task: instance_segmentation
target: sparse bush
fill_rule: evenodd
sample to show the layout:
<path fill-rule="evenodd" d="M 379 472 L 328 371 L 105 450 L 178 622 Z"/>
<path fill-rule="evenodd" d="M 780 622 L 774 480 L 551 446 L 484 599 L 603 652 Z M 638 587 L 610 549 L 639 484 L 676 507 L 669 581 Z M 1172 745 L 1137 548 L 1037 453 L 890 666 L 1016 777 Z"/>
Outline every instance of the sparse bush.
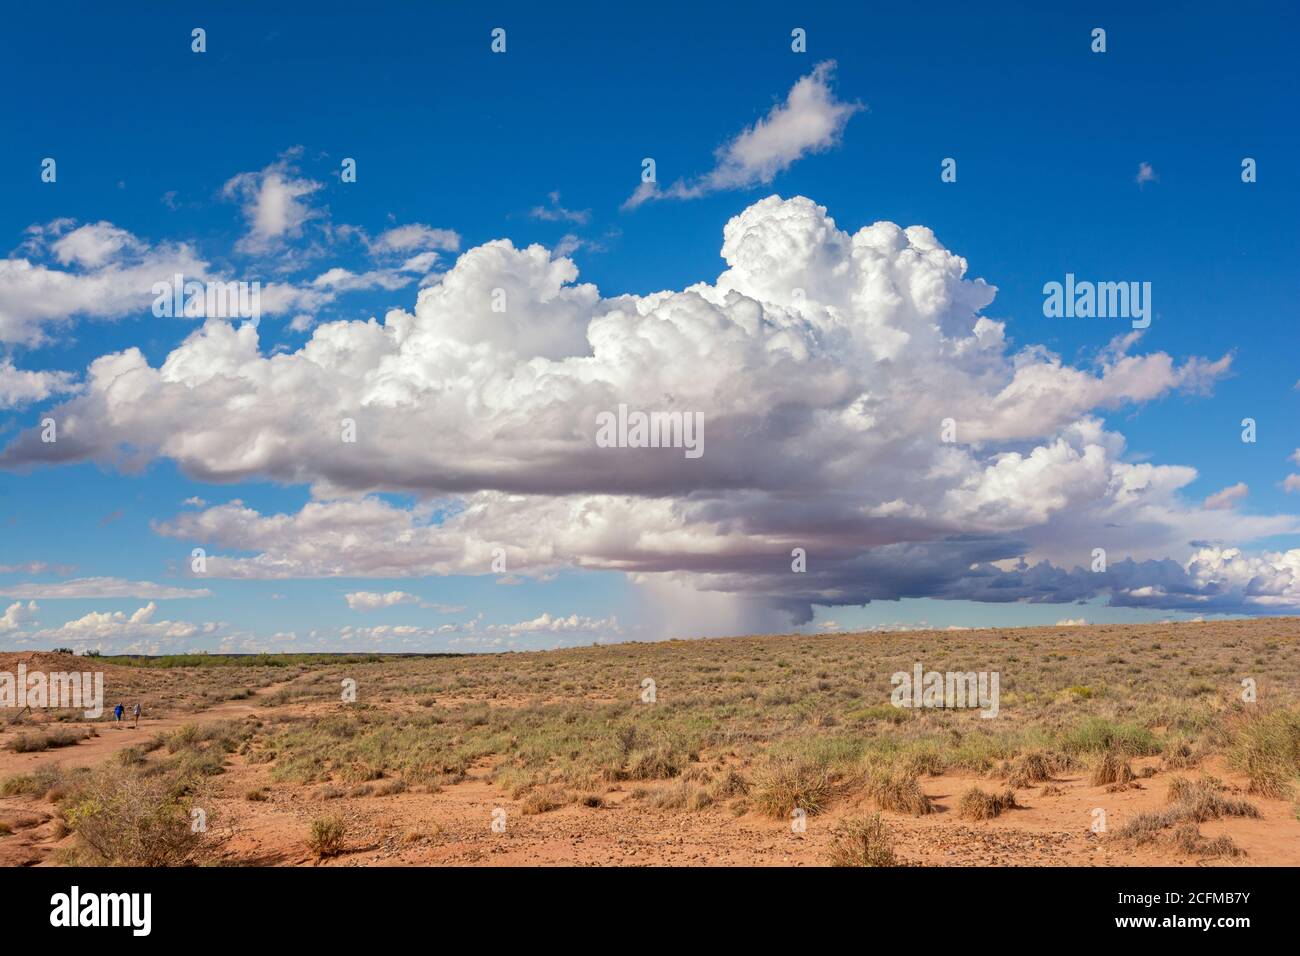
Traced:
<path fill-rule="evenodd" d="M 827 861 L 834 867 L 887 867 L 899 865 L 893 848 L 891 836 L 887 826 L 882 822 L 880 813 L 867 818 L 850 818 L 838 825 L 833 834 Z"/>
<path fill-rule="evenodd" d="M 77 784 L 63 813 L 69 828 L 78 835 L 88 852 L 88 863 L 136 866 L 176 866 L 192 862 L 199 851 L 200 835 L 191 830 L 192 789 L 189 782 L 167 774 L 145 774 L 128 767 L 106 763 Z"/>
<path fill-rule="evenodd" d="M 312 821 L 308 842 L 309 849 L 320 859 L 336 856 L 343 851 L 347 827 L 343 819 L 337 816 L 316 818 Z"/>

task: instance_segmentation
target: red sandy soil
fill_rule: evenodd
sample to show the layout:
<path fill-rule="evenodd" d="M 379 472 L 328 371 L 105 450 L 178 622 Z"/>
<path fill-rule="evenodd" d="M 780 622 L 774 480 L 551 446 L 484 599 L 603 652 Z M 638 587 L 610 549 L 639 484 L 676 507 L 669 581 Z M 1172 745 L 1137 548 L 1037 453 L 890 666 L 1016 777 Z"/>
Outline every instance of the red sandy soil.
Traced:
<path fill-rule="evenodd" d="M 575 804 L 532 817 L 489 780 L 490 763 L 476 765 L 465 780 L 434 793 L 413 790 L 394 795 L 320 800 L 309 786 L 272 784 L 266 764 L 251 764 L 231 754 L 226 772 L 215 779 L 218 795 L 211 813 L 217 860 L 232 865 L 428 866 L 433 865 L 824 865 L 834 824 L 841 819 L 873 811 L 869 802 L 837 802 L 827 814 L 808 818 L 806 833 L 793 833 L 789 823 L 752 814 L 736 817 L 720 806 L 696 812 L 655 810 L 629 798 L 629 785 L 610 785 L 599 808 Z M 1162 771 L 1117 794 L 1090 785 L 1084 772 L 1065 773 L 1055 783 L 1063 793 L 1040 797 L 1041 784 L 1016 793 L 1022 807 L 977 824 L 959 819 L 954 811 L 961 792 L 974 784 L 993 791 L 1000 784 L 987 778 L 948 776 L 922 778 L 921 784 L 939 811 L 919 818 L 884 812 L 900 859 L 910 864 L 953 866 L 1067 865 L 1132 866 L 1153 865 L 1300 866 L 1300 825 L 1289 802 L 1248 796 L 1262 813 L 1261 819 L 1228 819 L 1200 824 L 1205 838 L 1228 834 L 1248 855 L 1229 860 L 1182 856 L 1165 847 L 1136 847 L 1090 829 L 1092 808 L 1105 804 L 1111 833 L 1135 814 L 1163 807 L 1170 772 Z M 99 735 L 70 747 L 28 755 L 0 749 L 0 779 L 48 763 L 84 767 L 112 758 L 117 751 L 187 723 L 269 716 L 259 699 L 275 690 L 273 685 L 251 699 L 221 703 L 195 714 L 144 721 L 136 729 L 98 725 Z M 0 866 L 54 865 L 53 850 L 75 838 L 62 835 L 53 803 L 21 796 L 0 798 L 0 816 L 14 831 L 0 838 Z M 306 840 L 312 819 L 325 815 L 339 815 L 348 823 L 345 852 L 321 864 L 311 855 Z M 1245 782 L 1211 760 L 1204 768 L 1244 794 Z M 492 832 L 492 814 L 497 807 L 506 810 L 506 832 Z M 248 801 L 243 795 L 260 785 L 269 788 L 267 801 Z M 1135 771 L 1159 767 L 1158 757 L 1133 761 Z M 278 707 L 277 714 L 299 709 Z"/>

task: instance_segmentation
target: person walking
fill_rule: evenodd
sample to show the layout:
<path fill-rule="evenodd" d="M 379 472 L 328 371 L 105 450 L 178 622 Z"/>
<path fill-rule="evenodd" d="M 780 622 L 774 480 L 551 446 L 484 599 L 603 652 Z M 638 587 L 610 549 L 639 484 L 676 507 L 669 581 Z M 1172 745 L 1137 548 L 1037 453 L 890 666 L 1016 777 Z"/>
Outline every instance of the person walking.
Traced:
<path fill-rule="evenodd" d="M 133 710 L 133 721 L 132 730 L 139 726 L 138 725 L 141 715 L 141 705 L 137 700 Z"/>
<path fill-rule="evenodd" d="M 125 708 L 123 704 L 119 702 L 114 709 L 114 715 L 115 721 L 119 726 L 122 721 Z"/>

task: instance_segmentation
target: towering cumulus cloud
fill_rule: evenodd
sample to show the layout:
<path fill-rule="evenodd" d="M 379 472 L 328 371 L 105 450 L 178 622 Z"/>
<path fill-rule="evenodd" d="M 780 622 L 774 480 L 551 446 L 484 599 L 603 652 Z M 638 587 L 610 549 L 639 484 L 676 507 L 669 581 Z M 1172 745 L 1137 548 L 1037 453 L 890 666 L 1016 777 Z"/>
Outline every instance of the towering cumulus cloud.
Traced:
<path fill-rule="evenodd" d="M 1196 475 L 1190 467 L 1125 462 L 1123 436 L 1106 429 L 1096 412 L 1212 385 L 1231 361 L 1133 353 L 1136 335 L 1112 342 L 1089 367 L 1071 367 L 1041 347 L 1010 348 L 1003 323 L 982 314 L 996 293 L 925 227 L 880 222 L 847 234 L 814 201 L 770 196 L 726 224 L 722 249 L 728 268 L 712 283 L 648 295 L 603 297 L 567 258 L 497 240 L 469 250 L 407 310 L 369 321 L 321 324 L 298 352 L 264 354 L 255 326 L 210 319 L 155 368 L 135 348 L 96 359 L 77 394 L 50 414 L 61 423 L 56 446 L 24 432 L 0 453 L 4 467 L 88 459 L 130 466 L 165 456 L 194 478 L 223 483 L 254 477 L 311 485 L 314 500 L 296 514 L 263 515 L 237 501 L 179 515 L 157 530 L 213 549 L 207 573 L 232 577 L 371 576 L 489 573 L 494 548 L 504 548 L 511 573 L 540 574 L 567 566 L 621 570 L 655 586 L 719 592 L 743 604 L 807 619 L 813 607 L 911 596 L 1064 602 L 1105 595 L 1114 603 L 1168 608 L 1268 611 L 1300 607 L 1300 553 L 1247 555 L 1227 545 L 1300 529 L 1293 516 L 1257 517 L 1189 502 L 1180 492 Z M 704 454 L 693 459 L 672 448 L 597 446 L 597 416 L 620 406 L 703 417 Z M 410 492 L 419 503 L 407 510 L 376 493 Z M 807 553 L 807 571 L 791 571 L 796 547 Z M 355 443 L 340 441 L 343 420 L 355 422 Z M 1095 548 L 1107 550 L 1107 569 L 1093 572 Z"/>

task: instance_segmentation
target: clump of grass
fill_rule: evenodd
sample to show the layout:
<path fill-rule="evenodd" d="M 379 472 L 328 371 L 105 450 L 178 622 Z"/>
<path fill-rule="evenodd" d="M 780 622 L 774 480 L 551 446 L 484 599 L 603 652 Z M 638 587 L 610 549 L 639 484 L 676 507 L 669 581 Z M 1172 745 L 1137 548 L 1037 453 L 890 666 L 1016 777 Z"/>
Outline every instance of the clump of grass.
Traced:
<path fill-rule="evenodd" d="M 882 821 L 879 812 L 868 818 L 853 818 L 843 821 L 834 831 L 828 854 L 829 865 L 836 867 L 887 867 L 899 865 L 888 828 Z"/>
<path fill-rule="evenodd" d="M 652 780 L 673 778 L 681 771 L 682 757 L 666 744 L 658 744 L 646 748 L 634 750 L 629 754 L 623 775 L 626 780 Z"/>
<path fill-rule="evenodd" d="M 1021 755 L 1007 768 L 1007 784 L 1014 789 L 1026 788 L 1036 783 L 1052 781 L 1057 774 L 1074 768 L 1076 762 L 1067 754 L 1047 751 L 1035 750 Z"/>
<path fill-rule="evenodd" d="M 1200 822 L 1228 817 L 1258 818 L 1260 814 L 1257 808 L 1248 801 L 1223 797 L 1223 784 L 1212 777 L 1204 776 L 1194 782 L 1182 777 L 1175 777 L 1170 781 L 1167 794 L 1167 803 L 1172 806 L 1176 819 Z"/>
<path fill-rule="evenodd" d="M 1223 797 L 1223 784 L 1212 777 L 1204 776 L 1194 782 L 1181 776 L 1171 779 L 1167 795 L 1167 805 L 1163 810 L 1140 813 L 1117 831 L 1117 837 L 1139 844 L 1162 843 L 1179 852 L 1203 857 L 1240 856 L 1245 854 L 1226 835 L 1207 841 L 1200 833 L 1197 823 L 1227 817 L 1259 817 L 1259 811 L 1249 802 Z"/>
<path fill-rule="evenodd" d="M 32 731 L 20 732 L 10 741 L 9 749 L 19 753 L 42 752 L 46 750 L 71 746 L 90 736 L 89 731 L 78 731 L 64 726 L 46 731 Z"/>
<path fill-rule="evenodd" d="M 1179 825 L 1167 836 L 1166 841 L 1176 852 L 1203 857 L 1239 857 L 1247 854 L 1240 848 L 1225 834 L 1213 839 L 1204 839 L 1195 823 L 1188 822 Z"/>
<path fill-rule="evenodd" d="M 537 815 L 553 811 L 572 802 L 569 794 L 560 787 L 548 786 L 535 789 L 528 793 L 521 804 L 521 813 L 525 815 Z"/>
<path fill-rule="evenodd" d="M 934 812 L 935 808 L 930 798 L 921 790 L 916 775 L 903 772 L 889 772 L 873 775 L 868 784 L 869 793 L 882 810 L 919 816 Z"/>
<path fill-rule="evenodd" d="M 1116 785 L 1125 786 L 1133 781 L 1135 777 L 1128 759 L 1120 750 L 1108 750 L 1098 759 L 1092 770 L 1090 781 L 1093 786 L 1112 786 Z"/>
<path fill-rule="evenodd" d="M 1160 838 L 1162 830 L 1166 829 L 1172 821 L 1165 811 L 1146 811 L 1136 815 L 1117 830 L 1115 835 L 1119 839 L 1126 840 L 1142 845 L 1154 842 Z"/>
<path fill-rule="evenodd" d="M 943 756 L 935 749 L 913 749 L 906 753 L 899 764 L 899 768 L 902 772 L 916 776 L 933 776 L 941 774 L 945 769 Z"/>
<path fill-rule="evenodd" d="M 1169 770 L 1184 770 L 1193 768 L 1199 764 L 1200 756 L 1190 743 L 1185 740 L 1179 740 L 1168 745 L 1161 757 L 1162 767 Z"/>
<path fill-rule="evenodd" d="M 11 776 L 0 785 L 0 796 L 23 796 L 42 797 L 54 790 L 61 789 L 66 779 L 64 772 L 56 765 L 47 765 L 37 768 L 30 773 Z"/>
<path fill-rule="evenodd" d="M 266 787 L 258 787 L 248 790 L 245 794 L 245 799 L 254 802 L 268 801 L 270 795 Z"/>
<path fill-rule="evenodd" d="M 713 779 L 709 787 L 709 793 L 713 800 L 719 801 L 747 795 L 752 787 L 749 780 L 735 768 L 729 768 Z"/>
<path fill-rule="evenodd" d="M 797 807 L 811 815 L 818 814 L 824 810 L 834 789 L 828 769 L 819 762 L 798 758 L 787 758 L 770 763 L 752 794 L 753 804 L 760 813 L 777 818 L 785 818 Z"/>
<path fill-rule="evenodd" d="M 1129 757 L 1153 755 L 1160 751 L 1159 743 L 1151 730 L 1135 723 L 1124 723 L 1100 717 L 1088 717 L 1061 735 L 1060 749 L 1071 755 L 1117 751 Z"/>
<path fill-rule="evenodd" d="M 1226 751 L 1229 767 L 1249 777 L 1250 792 L 1270 798 L 1287 798 L 1294 790 L 1294 781 L 1300 774 L 1300 711 L 1276 709 L 1257 712 L 1246 710 L 1239 711 L 1230 719 L 1227 730 L 1231 741 Z"/>
<path fill-rule="evenodd" d="M 443 833 L 443 828 L 441 824 L 434 822 L 407 831 L 403 838 L 405 842 L 410 843 L 421 842 L 434 839 Z"/>
<path fill-rule="evenodd" d="M 975 821 L 987 820 L 996 817 L 1006 810 L 1018 807 L 1014 791 L 1008 788 L 999 793 L 989 793 L 973 785 L 961 797 L 958 808 L 958 816 L 964 819 Z"/>
<path fill-rule="evenodd" d="M 342 818 L 335 816 L 317 818 L 312 822 L 308 840 L 308 848 L 320 859 L 336 856 L 343 851 L 347 828 Z"/>
<path fill-rule="evenodd" d="M 694 782 L 685 779 L 681 779 L 654 789 L 640 789 L 633 794 L 655 809 L 699 811 L 713 804 L 713 798 L 707 789 Z"/>

